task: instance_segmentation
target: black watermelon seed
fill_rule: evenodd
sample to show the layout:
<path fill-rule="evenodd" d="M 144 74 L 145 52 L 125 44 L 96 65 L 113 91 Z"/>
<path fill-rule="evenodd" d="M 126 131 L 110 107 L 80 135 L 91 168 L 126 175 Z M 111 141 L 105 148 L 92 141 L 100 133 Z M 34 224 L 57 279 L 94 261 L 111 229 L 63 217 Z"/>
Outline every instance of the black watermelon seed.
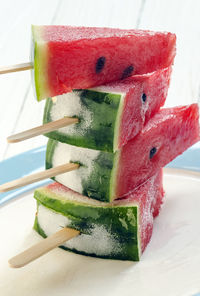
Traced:
<path fill-rule="evenodd" d="M 147 97 L 145 93 L 144 92 L 142 95 L 142 100 L 145 104 Z"/>
<path fill-rule="evenodd" d="M 96 63 L 96 73 L 100 73 L 104 67 L 106 59 L 104 56 L 103 56 L 99 58 Z"/>
<path fill-rule="evenodd" d="M 150 150 L 149 157 L 151 160 L 157 151 L 156 147 L 154 147 Z"/>
<path fill-rule="evenodd" d="M 131 65 L 126 68 L 125 69 L 122 74 L 121 79 L 124 79 L 130 76 L 132 73 L 134 69 L 135 68 Z"/>

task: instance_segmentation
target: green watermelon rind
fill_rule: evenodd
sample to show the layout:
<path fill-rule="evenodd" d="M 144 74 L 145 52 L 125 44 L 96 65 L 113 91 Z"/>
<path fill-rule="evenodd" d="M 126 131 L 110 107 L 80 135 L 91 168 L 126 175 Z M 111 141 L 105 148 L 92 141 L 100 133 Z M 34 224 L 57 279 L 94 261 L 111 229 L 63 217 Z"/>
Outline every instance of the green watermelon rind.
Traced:
<path fill-rule="evenodd" d="M 116 120 L 115 128 L 114 133 L 113 150 L 114 152 L 118 150 L 119 148 L 119 139 L 121 135 L 120 133 L 120 129 L 121 125 L 122 117 L 124 109 L 124 107 L 125 95 L 122 95 L 122 97 L 120 101 L 117 115 Z"/>
<path fill-rule="evenodd" d="M 92 115 L 92 121 L 90 126 L 86 132 L 81 135 L 79 129 L 81 132 L 81 125 L 85 118 L 79 118 L 81 122 L 77 124 L 73 127 L 78 130 L 73 135 L 67 134 L 59 130 L 53 131 L 44 135 L 48 137 L 61 142 L 77 146 L 96 150 L 100 150 L 110 152 L 116 151 L 118 149 L 120 133 L 120 126 L 121 118 L 123 113 L 124 101 L 124 93 L 110 93 L 90 89 L 82 91 L 75 91 L 80 94 L 81 103 Z M 54 105 L 51 98 L 48 98 L 46 102 L 44 114 L 43 119 L 43 123 L 45 124 L 52 121 L 51 114 L 53 106 Z"/>
<path fill-rule="evenodd" d="M 53 161 L 53 157 L 56 146 L 58 142 L 51 139 L 49 140 L 48 141 L 46 148 L 46 156 L 45 161 L 46 159 L 45 163 L 46 169 L 49 169 L 53 167 L 52 163 Z M 53 181 L 55 178 L 56 177 L 52 177 Z"/>
<path fill-rule="evenodd" d="M 118 152 L 115 152 L 113 162 L 113 167 L 111 173 L 110 185 L 109 192 L 109 201 L 112 202 L 117 196 L 117 191 L 116 193 L 117 185 L 117 178 L 119 166 L 120 155 L 120 151 L 116 151 Z"/>
<path fill-rule="evenodd" d="M 121 222 L 119 221 L 118 217 L 123 217 L 128 227 L 123 227 L 122 238 L 124 235 L 124 239 L 128 241 L 136 234 L 135 229 L 139 230 L 138 229 L 138 205 L 135 201 L 132 204 L 116 205 L 101 202 L 100 205 L 88 204 L 73 200 L 62 199 L 61 195 L 59 199 L 57 194 L 43 188 L 40 188 L 34 191 L 34 198 L 45 207 L 65 216 L 72 220 L 73 216 L 74 227 L 82 232 L 88 233 L 88 226 L 85 232 L 85 227 L 89 224 L 104 225 L 110 229 L 111 233 L 114 233 L 119 230 L 122 226 Z M 130 209 L 133 215 L 125 215 Z M 130 221 L 129 222 L 130 217 L 135 217 Z M 77 225 L 77 227 L 74 226 Z"/>
<path fill-rule="evenodd" d="M 72 227 L 84 233 L 89 234 L 89 230 L 91 226 L 97 225 L 106 227 L 106 230 L 109 226 L 109 232 L 117 238 L 122 248 L 118 254 L 104 255 L 97 256 L 94 254 L 88 254 L 82 251 L 78 251 L 74 249 L 70 249 L 64 246 L 60 246 L 64 249 L 75 252 L 75 253 L 97 257 L 124 260 L 139 261 L 141 253 L 140 246 L 140 239 L 138 219 L 139 208 L 136 202 L 132 205 L 120 206 L 111 206 L 108 204 L 105 206 L 93 206 L 74 201 L 70 201 L 57 199 L 55 194 L 48 192 L 45 192 L 42 188 L 35 191 L 34 198 L 37 200 L 38 206 L 41 204 L 50 210 L 52 210 L 67 217 L 73 217 L 73 225 L 67 227 Z M 42 228 L 40 227 L 38 219 L 36 214 L 34 228 L 43 238 L 47 237 Z M 125 220 L 126 229 L 119 219 L 121 217 Z M 130 210 L 132 214 L 132 220 L 130 220 Z"/>
<path fill-rule="evenodd" d="M 41 40 L 42 30 L 37 26 L 32 25 L 32 34 L 33 38 L 32 43 L 32 47 L 33 55 L 31 56 L 32 62 L 34 66 L 34 80 L 36 96 L 37 100 L 40 101 L 45 98 L 43 94 L 45 94 L 49 92 L 48 88 L 47 77 L 47 63 L 48 59 L 47 54 L 47 45 Z M 40 42 L 36 42 L 37 39 Z"/>
<path fill-rule="evenodd" d="M 41 201 L 40 201 L 36 199 L 37 203 L 37 211 L 36 216 L 37 218 L 38 209 L 39 211 L 39 206 L 42 205 L 52 211 L 56 213 L 58 213 L 68 218 L 72 222 L 67 226 L 78 230 L 80 230 L 81 228 L 82 233 L 88 234 L 88 230 L 85 231 L 85 228 L 81 225 L 83 224 L 82 220 L 78 217 L 73 216 L 68 213 L 60 212 L 56 211 L 53 207 L 50 207 L 48 201 L 46 205 L 45 202 Z M 43 237 L 47 237 L 45 233 L 44 232 L 42 233 Z M 33 228 L 35 229 L 35 222 Z M 55 197 L 55 201 L 56 203 L 56 199 Z M 77 227 L 78 224 L 78 229 Z M 40 232 L 42 232 L 41 230 Z"/>
<path fill-rule="evenodd" d="M 89 176 L 86 180 L 82 179 L 82 185 L 83 189 L 80 193 L 89 197 L 105 202 L 111 202 L 113 199 L 113 192 L 115 192 L 115 188 L 116 184 L 115 183 L 118 165 L 118 158 L 119 160 L 118 152 L 114 153 L 99 151 L 99 155 L 94 163 L 93 169 Z M 47 145 L 46 154 L 46 169 L 49 169 L 53 167 L 53 158 L 55 149 L 59 142 L 49 138 Z M 51 179 L 59 181 L 56 176 Z M 78 158 L 75 162 L 79 163 Z M 64 164 L 64 159 L 63 162 Z"/>
<path fill-rule="evenodd" d="M 40 234 L 43 238 L 47 238 L 47 236 L 40 226 L 38 222 L 37 214 L 36 213 L 33 227 L 34 230 Z"/>

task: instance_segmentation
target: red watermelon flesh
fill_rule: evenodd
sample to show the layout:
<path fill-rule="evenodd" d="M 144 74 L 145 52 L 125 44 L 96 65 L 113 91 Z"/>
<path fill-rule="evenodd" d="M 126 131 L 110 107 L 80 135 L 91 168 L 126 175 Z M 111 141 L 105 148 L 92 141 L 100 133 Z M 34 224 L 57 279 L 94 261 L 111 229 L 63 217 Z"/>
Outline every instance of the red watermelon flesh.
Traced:
<path fill-rule="evenodd" d="M 115 189 L 114 196 L 122 196 L 136 187 L 155 174 L 158 169 L 163 167 L 188 148 L 195 143 L 200 140 L 199 131 L 199 109 L 197 104 L 193 104 L 191 105 L 164 109 L 160 110 L 157 114 L 148 121 L 141 133 L 137 135 L 134 139 L 129 141 L 121 150 L 119 157 Z"/>
<path fill-rule="evenodd" d="M 157 193 L 154 198 L 152 204 L 152 213 L 154 218 L 158 216 L 160 212 L 162 204 L 163 204 L 164 192 L 165 194 L 163 187 L 163 169 L 162 169 L 161 169 L 158 174 L 157 172 L 156 183 L 157 181 L 155 190 Z"/>
<path fill-rule="evenodd" d="M 170 66 L 174 62 L 176 37 L 174 34 L 166 32 L 155 32 L 139 30 L 126 30 L 106 28 L 93 28 L 81 27 L 59 26 L 33 26 L 34 58 L 35 82 L 36 91 L 38 100 L 45 98 L 59 95 L 70 91 L 73 89 L 83 89 L 104 84 L 113 81 L 120 80 L 132 75 L 147 73 Z"/>

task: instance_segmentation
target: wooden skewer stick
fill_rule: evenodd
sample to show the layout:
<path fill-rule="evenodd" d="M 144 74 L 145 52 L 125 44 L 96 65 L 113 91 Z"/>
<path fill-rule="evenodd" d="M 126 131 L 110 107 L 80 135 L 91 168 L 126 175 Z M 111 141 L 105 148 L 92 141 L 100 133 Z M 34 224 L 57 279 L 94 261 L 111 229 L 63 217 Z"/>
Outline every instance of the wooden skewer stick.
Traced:
<path fill-rule="evenodd" d="M 20 64 L 7 66 L 1 67 L 0 68 L 0 74 L 4 74 L 9 73 L 23 71 L 28 70 L 33 68 L 33 64 L 30 62 L 26 63 L 24 63 Z"/>
<path fill-rule="evenodd" d="M 21 178 L 4 184 L 2 185 L 0 185 L 0 192 L 5 192 L 22 187 L 26 185 L 34 183 L 39 181 L 42 180 L 53 177 L 57 175 L 65 173 L 79 168 L 79 164 L 73 163 L 66 163 L 68 164 L 61 165 L 54 168 L 48 169 L 44 171 L 27 176 Z"/>
<path fill-rule="evenodd" d="M 7 141 L 10 143 L 15 143 L 37 136 L 50 132 L 69 125 L 74 124 L 79 122 L 78 118 L 66 117 L 63 118 L 52 122 L 50 122 L 48 123 L 31 129 L 12 135 L 7 138 Z"/>
<path fill-rule="evenodd" d="M 10 267 L 15 268 L 23 267 L 24 266 L 36 259 L 45 254 L 51 250 L 57 247 L 68 240 L 79 235 L 81 233 L 80 232 L 74 229 L 68 228 L 64 228 L 62 229 L 33 246 L 29 248 L 23 252 L 17 255 L 9 260 Z"/>

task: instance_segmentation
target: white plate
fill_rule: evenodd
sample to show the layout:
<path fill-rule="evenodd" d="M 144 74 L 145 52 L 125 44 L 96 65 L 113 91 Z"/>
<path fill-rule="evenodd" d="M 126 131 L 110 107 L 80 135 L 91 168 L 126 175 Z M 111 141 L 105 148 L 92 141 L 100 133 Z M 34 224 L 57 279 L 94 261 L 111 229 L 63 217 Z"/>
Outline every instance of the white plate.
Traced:
<path fill-rule="evenodd" d="M 76 296 L 121 295 L 126 296 L 130 295 L 175 296 L 193 295 L 200 292 L 200 174 L 187 172 L 183 174 L 172 169 L 168 169 L 164 179 L 166 195 L 165 203 L 159 217 L 155 219 L 153 236 L 140 262 L 127 262 L 92 258 L 71 253 L 58 248 L 54 250 L 23 268 L 19 269 L 11 269 L 7 264 L 8 259 L 35 243 L 41 240 L 40 236 L 32 230 L 35 210 L 35 201 L 30 193 L 8 204 L 0 209 L 0 235 L 1 239 L 0 248 L 1 259 L 0 264 L 0 296 L 21 296 L 25 295 L 32 296 L 64 296 L 69 295 Z"/>

